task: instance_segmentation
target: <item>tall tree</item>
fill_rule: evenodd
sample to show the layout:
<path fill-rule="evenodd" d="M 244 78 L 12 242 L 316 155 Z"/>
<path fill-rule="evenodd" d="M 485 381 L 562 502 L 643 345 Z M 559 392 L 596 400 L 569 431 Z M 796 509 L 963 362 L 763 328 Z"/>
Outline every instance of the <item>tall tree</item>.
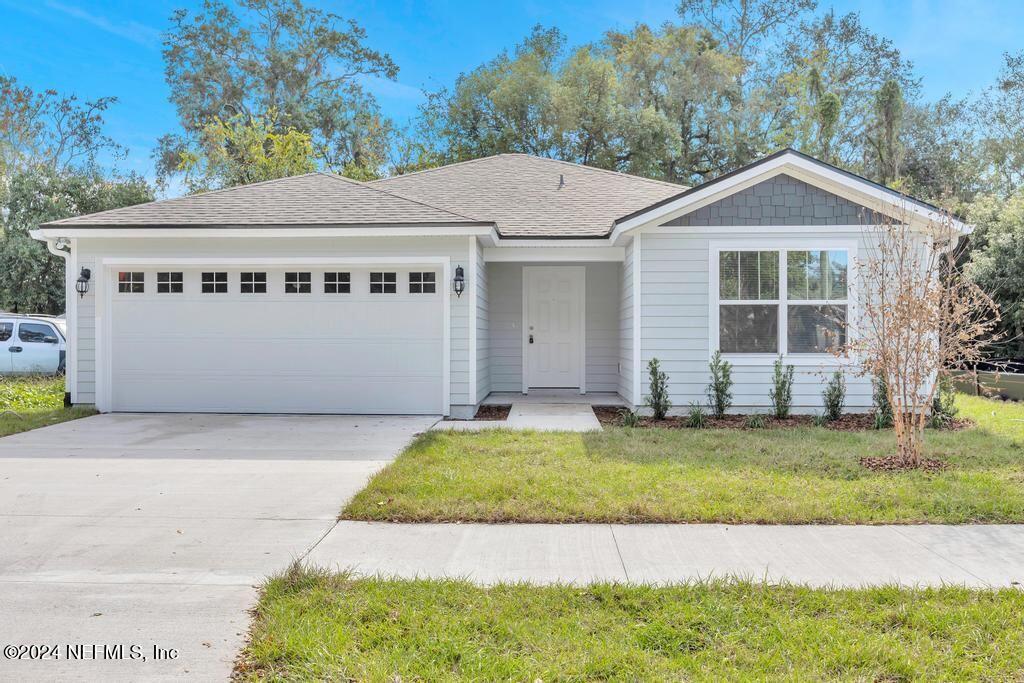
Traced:
<path fill-rule="evenodd" d="M 237 10 L 221 0 L 204 0 L 201 10 L 193 14 L 183 8 L 173 13 L 164 44 L 165 76 L 185 135 L 169 134 L 161 138 L 157 155 L 158 170 L 163 181 L 179 169 L 181 151 L 189 149 L 212 121 L 240 115 L 253 119 L 272 115 L 282 131 L 293 129 L 310 135 L 316 159 L 326 168 L 359 176 L 376 176 L 387 157 L 393 126 L 381 113 L 376 101 L 363 85 L 367 77 L 396 78 L 399 69 L 388 55 L 366 47 L 366 31 L 353 21 L 303 4 L 300 0 L 240 0 Z"/>
<path fill-rule="evenodd" d="M 891 79 L 883 84 L 875 97 L 875 117 L 874 130 L 868 133 L 868 138 L 876 154 L 876 174 L 879 182 L 888 185 L 894 183 L 899 179 L 903 154 L 903 146 L 899 137 L 904 110 L 904 101 L 902 91 L 898 82 Z"/>
<path fill-rule="evenodd" d="M 984 160 L 986 178 L 993 190 L 1005 194 L 1012 193 L 1024 185 L 1024 51 L 1013 54 L 1004 54 L 1004 63 L 994 86 L 985 90 L 975 105 L 976 115 L 982 126 L 981 152 Z"/>

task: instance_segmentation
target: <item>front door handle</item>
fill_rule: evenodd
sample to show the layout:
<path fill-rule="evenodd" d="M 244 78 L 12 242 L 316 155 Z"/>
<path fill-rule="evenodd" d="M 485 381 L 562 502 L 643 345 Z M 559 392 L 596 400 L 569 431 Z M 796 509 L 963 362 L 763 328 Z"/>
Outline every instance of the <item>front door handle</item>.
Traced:
<path fill-rule="evenodd" d="M 534 338 L 532 334 L 530 334 L 529 337 L 529 344 L 533 344 L 534 342 Z"/>
<path fill-rule="evenodd" d="M 9 348 L 10 353 L 15 353 L 22 352 L 23 348 L 19 346 L 13 346 Z"/>

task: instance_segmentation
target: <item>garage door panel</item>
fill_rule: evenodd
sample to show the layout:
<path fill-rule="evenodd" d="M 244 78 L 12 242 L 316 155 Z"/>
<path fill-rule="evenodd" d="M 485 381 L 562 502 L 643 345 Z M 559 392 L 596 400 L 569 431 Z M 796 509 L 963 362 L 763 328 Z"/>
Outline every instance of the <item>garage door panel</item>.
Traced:
<path fill-rule="evenodd" d="M 185 271 L 185 293 L 170 295 L 155 293 L 155 271 L 146 273 L 147 292 L 140 294 L 117 293 L 115 283 L 111 300 L 112 406 L 114 410 L 175 411 L 363 413 L 407 413 L 436 414 L 443 411 L 444 312 L 442 294 L 408 295 L 408 271 L 398 270 L 398 294 L 368 294 L 369 271 L 352 271 L 352 293 L 324 294 L 322 272 L 313 272 L 309 294 L 283 294 L 284 271 L 267 271 L 267 294 L 240 294 L 238 271 L 213 266 L 209 269 L 229 271 L 227 294 L 200 294 L 200 271 Z"/>

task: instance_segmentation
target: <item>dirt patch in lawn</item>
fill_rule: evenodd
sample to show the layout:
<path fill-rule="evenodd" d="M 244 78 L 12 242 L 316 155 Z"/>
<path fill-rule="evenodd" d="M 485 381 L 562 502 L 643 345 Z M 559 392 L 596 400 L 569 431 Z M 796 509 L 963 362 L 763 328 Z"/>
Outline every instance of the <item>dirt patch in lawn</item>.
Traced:
<path fill-rule="evenodd" d="M 503 421 L 507 419 L 511 409 L 511 405 L 481 405 L 473 419 L 483 421 Z"/>

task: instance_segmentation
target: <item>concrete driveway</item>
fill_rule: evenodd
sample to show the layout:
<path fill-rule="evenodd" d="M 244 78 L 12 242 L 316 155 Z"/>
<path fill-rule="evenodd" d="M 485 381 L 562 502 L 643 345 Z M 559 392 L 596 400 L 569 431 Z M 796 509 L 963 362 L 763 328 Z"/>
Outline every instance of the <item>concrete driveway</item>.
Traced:
<path fill-rule="evenodd" d="M 225 679 L 243 642 L 260 580 L 308 552 L 332 527 L 341 505 L 417 434 L 437 421 L 431 417 L 255 416 L 222 415 L 121 415 L 96 416 L 0 439 L 0 645 L 57 645 L 59 660 L 21 661 L 0 657 L 0 680 L 185 678 L 205 680 Z M 67 647 L 81 646 L 85 661 L 67 661 Z M 154 661 L 154 648 L 177 655 Z"/>

